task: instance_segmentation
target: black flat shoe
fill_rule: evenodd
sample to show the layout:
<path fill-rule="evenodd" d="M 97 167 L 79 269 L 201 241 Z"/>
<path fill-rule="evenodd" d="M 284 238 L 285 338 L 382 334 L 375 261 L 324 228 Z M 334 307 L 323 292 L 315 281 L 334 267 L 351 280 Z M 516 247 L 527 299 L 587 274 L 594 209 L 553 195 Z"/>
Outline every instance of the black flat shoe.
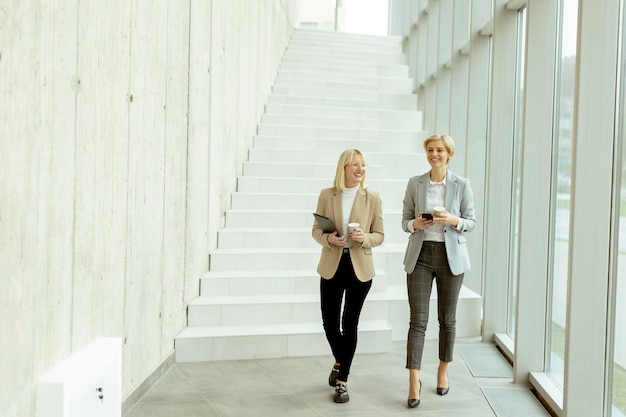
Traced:
<path fill-rule="evenodd" d="M 419 399 L 413 399 L 409 398 L 407 401 L 407 404 L 409 408 L 415 408 L 420 405 L 421 400 Z M 420 398 L 421 396 L 421 390 L 422 386 L 421 379 L 419 381 L 420 386 L 419 387 L 418 393 L 420 393 Z"/>
<path fill-rule="evenodd" d="M 339 372 L 339 368 L 335 365 L 332 369 L 329 376 L 328 382 L 330 387 L 335 387 L 337 382 Z"/>
<path fill-rule="evenodd" d="M 349 396 L 348 392 L 347 387 L 346 385 L 342 383 L 338 383 L 335 387 L 334 402 L 337 403 L 347 403 L 349 400 Z"/>

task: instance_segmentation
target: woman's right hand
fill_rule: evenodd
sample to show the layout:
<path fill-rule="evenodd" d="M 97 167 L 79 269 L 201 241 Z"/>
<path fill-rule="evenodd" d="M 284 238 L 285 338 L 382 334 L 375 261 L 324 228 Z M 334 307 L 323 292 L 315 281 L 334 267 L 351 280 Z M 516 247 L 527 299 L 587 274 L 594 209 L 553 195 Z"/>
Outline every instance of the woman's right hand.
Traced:
<path fill-rule="evenodd" d="M 419 215 L 413 222 L 413 226 L 414 230 L 422 230 L 432 225 L 433 224 L 433 220 L 431 219 L 427 219 L 422 217 L 422 213 L 419 213 Z"/>
<path fill-rule="evenodd" d="M 337 236 L 338 231 L 336 231 L 327 236 L 327 240 L 330 245 L 337 246 L 345 246 L 347 242 L 345 237 L 341 236 Z"/>

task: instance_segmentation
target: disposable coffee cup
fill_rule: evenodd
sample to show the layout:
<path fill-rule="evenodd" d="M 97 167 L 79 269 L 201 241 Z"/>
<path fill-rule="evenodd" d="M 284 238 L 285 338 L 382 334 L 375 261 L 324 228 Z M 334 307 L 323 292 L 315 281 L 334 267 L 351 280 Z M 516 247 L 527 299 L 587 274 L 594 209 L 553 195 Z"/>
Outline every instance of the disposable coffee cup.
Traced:
<path fill-rule="evenodd" d="M 445 212 L 445 207 L 441 206 L 435 206 L 433 209 L 433 211 L 436 216 L 440 216 L 441 215 Z"/>
<path fill-rule="evenodd" d="M 358 223 L 349 223 L 348 225 L 348 229 L 349 235 L 355 228 L 359 228 L 360 224 Z"/>

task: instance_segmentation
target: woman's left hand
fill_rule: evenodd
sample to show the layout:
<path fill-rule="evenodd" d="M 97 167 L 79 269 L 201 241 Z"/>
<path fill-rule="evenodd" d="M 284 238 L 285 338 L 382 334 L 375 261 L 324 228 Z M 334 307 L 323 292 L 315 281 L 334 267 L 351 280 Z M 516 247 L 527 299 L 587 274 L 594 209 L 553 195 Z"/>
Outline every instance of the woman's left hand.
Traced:
<path fill-rule="evenodd" d="M 458 223 L 458 217 L 446 211 L 440 213 L 436 213 L 433 218 L 433 224 L 448 225 L 456 226 Z"/>
<path fill-rule="evenodd" d="M 350 239 L 360 244 L 362 244 L 364 240 L 364 235 L 363 230 L 359 228 L 354 228 L 350 233 Z"/>

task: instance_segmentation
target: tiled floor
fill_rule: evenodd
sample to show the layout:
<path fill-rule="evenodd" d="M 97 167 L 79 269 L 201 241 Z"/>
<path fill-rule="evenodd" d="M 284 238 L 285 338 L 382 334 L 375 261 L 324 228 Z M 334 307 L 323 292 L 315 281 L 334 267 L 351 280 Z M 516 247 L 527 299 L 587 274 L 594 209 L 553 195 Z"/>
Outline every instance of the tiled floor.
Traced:
<path fill-rule="evenodd" d="M 394 343 L 391 352 L 380 354 L 356 354 L 348 385 L 351 400 L 345 404 L 335 404 L 332 400 L 333 389 L 327 385 L 328 374 L 333 363 L 332 356 L 191 363 L 176 363 L 124 417 L 265 417 L 396 416 L 419 415 L 425 417 L 549 417 L 549 413 L 542 407 L 526 386 L 513 385 L 511 368 L 494 346 L 470 340 L 458 340 L 455 359 L 449 368 L 450 391 L 445 397 L 436 395 L 437 340 L 428 340 L 426 346 L 421 376 L 424 386 L 421 395 L 422 403 L 414 410 L 405 406 L 408 390 L 408 371 L 404 368 L 405 354 L 405 342 Z"/>

